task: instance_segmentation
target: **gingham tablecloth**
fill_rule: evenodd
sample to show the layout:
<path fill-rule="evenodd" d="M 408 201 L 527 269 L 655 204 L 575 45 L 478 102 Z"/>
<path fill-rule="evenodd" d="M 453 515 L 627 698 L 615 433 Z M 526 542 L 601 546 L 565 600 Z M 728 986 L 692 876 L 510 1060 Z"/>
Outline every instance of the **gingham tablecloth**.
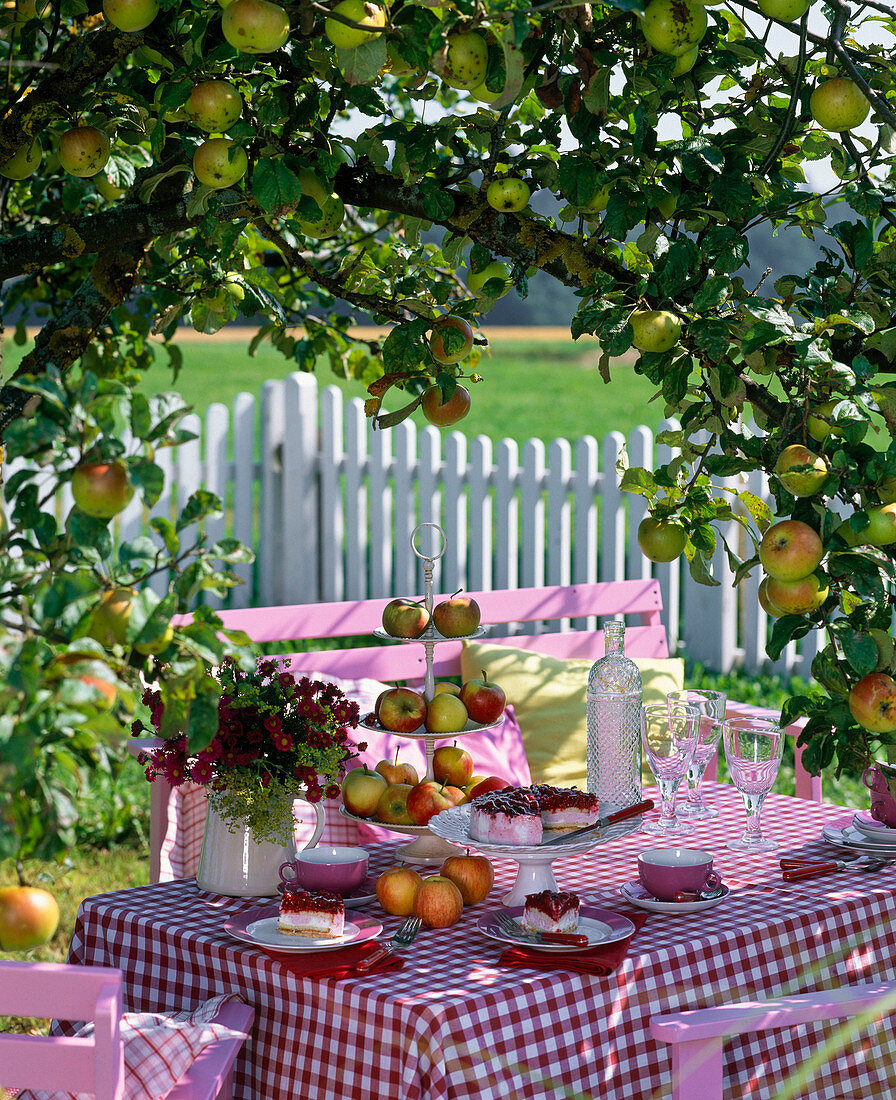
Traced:
<path fill-rule="evenodd" d="M 169 882 L 87 898 L 80 908 L 70 959 L 80 963 L 122 967 L 128 1009 L 172 1009 L 225 992 L 239 992 L 256 1009 L 255 1029 L 236 1065 L 236 1097 L 257 1100 L 486 1100 L 562 1098 L 566 1100 L 652 1100 L 669 1094 L 670 1051 L 650 1038 L 646 1028 L 651 1014 L 896 977 L 896 870 L 840 873 L 789 885 L 782 882 L 777 860 L 784 853 L 832 854 L 821 838 L 821 827 L 850 811 L 776 794 L 768 798 L 762 820 L 783 846 L 778 852 L 749 856 L 725 850 L 726 839 L 743 831 L 744 811 L 738 794 L 729 786 L 708 784 L 708 799 L 722 811 L 684 843 L 709 848 L 732 894 L 719 906 L 693 915 L 651 915 L 635 938 L 623 967 L 608 978 L 498 966 L 502 946 L 476 931 L 478 917 L 499 901 L 517 871 L 512 861 L 496 861 L 496 887 L 486 902 L 466 910 L 460 925 L 419 934 L 400 971 L 343 980 L 298 978 L 264 953 L 229 937 L 221 928 L 226 918 L 258 903 L 201 893 L 192 879 Z M 731 1097 L 770 1098 L 793 1067 L 821 1041 L 822 1027 L 815 1026 L 741 1037 L 726 1048 L 727 1089 Z M 896 1047 L 891 1017 L 862 1035 L 857 1043 L 815 1076 L 809 1097 L 891 1097 Z M 657 843 L 640 832 L 553 864 L 559 886 L 577 891 L 587 903 L 630 913 L 617 889 L 636 876 L 636 853 Z M 372 870 L 390 864 L 392 848 L 371 851 Z M 391 935 L 399 920 L 386 917 L 384 935 Z M 375 902 L 367 911 L 383 915 Z"/>

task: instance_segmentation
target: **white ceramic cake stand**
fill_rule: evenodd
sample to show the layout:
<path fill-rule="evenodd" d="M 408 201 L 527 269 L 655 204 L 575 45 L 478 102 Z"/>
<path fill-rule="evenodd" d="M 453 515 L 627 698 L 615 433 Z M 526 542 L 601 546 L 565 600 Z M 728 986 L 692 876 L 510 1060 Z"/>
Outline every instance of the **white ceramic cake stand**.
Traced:
<path fill-rule="evenodd" d="M 545 890 L 557 891 L 558 887 L 551 864 L 557 859 L 571 855 L 585 854 L 600 845 L 636 832 L 640 828 L 641 816 L 630 818 L 583 838 L 550 845 L 528 846 L 496 845 L 472 839 L 469 832 L 470 805 L 463 805 L 443 811 L 430 821 L 429 830 L 454 845 L 474 848 L 487 856 L 513 859 L 519 866 L 517 877 L 510 890 L 501 900 L 505 906 L 523 905 L 527 895 Z"/>

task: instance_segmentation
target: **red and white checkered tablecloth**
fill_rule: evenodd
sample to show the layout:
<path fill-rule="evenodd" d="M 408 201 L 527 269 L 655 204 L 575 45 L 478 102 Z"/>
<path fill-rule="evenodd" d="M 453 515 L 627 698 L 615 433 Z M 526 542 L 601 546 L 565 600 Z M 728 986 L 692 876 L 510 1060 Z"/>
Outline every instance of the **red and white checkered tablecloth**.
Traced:
<path fill-rule="evenodd" d="M 496 886 L 487 901 L 466 911 L 460 925 L 419 934 L 401 970 L 339 981 L 296 977 L 264 953 L 229 937 L 221 928 L 226 918 L 258 903 L 205 894 L 187 879 L 91 897 L 81 905 L 70 957 L 75 962 L 123 968 L 128 1009 L 172 1009 L 225 992 L 239 992 L 256 1009 L 255 1032 L 237 1062 L 236 1097 L 257 1100 L 473 1100 L 560 1100 L 652 1100 L 669 1094 L 670 1052 L 649 1037 L 647 1026 L 651 1014 L 896 977 L 896 868 L 873 873 L 845 872 L 793 884 L 782 883 L 777 861 L 783 853 L 832 854 L 821 838 L 821 825 L 843 816 L 845 810 L 777 794 L 768 797 L 762 821 L 783 845 L 778 852 L 747 856 L 725 850 L 726 839 L 743 831 L 744 811 L 736 790 L 710 783 L 706 795 L 722 812 L 685 843 L 710 849 L 732 895 L 717 907 L 692 915 L 649 915 L 620 970 L 608 978 L 498 966 L 502 946 L 476 931 L 478 916 L 495 905 L 515 876 L 516 863 L 496 860 Z M 726 1048 L 727 1096 L 770 1099 L 792 1068 L 821 1041 L 822 1027 L 815 1026 L 741 1037 Z M 889 1019 L 869 1032 L 814 1077 L 811 1097 L 891 1097 L 896 1038 Z M 630 913 L 617 888 L 636 877 L 636 853 L 658 843 L 638 833 L 553 864 L 559 886 L 577 891 L 588 903 Z M 372 870 L 389 864 L 392 848 L 371 851 Z M 385 936 L 400 922 L 387 916 Z M 383 915 L 374 902 L 368 912 Z"/>

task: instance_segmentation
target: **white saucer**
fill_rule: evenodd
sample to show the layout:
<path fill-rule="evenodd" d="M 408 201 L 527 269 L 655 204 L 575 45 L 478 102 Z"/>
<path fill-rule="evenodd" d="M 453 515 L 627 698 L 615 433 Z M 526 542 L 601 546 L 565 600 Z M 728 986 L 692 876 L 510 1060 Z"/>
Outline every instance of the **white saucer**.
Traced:
<path fill-rule="evenodd" d="M 829 843 L 838 846 L 865 852 L 880 853 L 884 852 L 896 855 L 896 835 L 885 837 L 870 836 L 851 825 L 841 828 L 829 825 L 823 827 L 822 836 Z"/>
<path fill-rule="evenodd" d="M 653 912 L 671 914 L 684 914 L 696 912 L 711 908 L 726 900 L 730 893 L 729 888 L 723 884 L 721 893 L 716 897 L 686 902 L 678 902 L 662 901 L 647 893 L 638 880 L 633 880 L 620 887 L 620 893 L 625 900 L 634 906 Z"/>
<path fill-rule="evenodd" d="M 852 821 L 852 826 L 866 836 L 873 839 L 888 840 L 896 845 L 896 830 L 889 827 L 863 814 L 856 814 Z"/>
<path fill-rule="evenodd" d="M 585 950 L 618 942 L 628 937 L 636 930 L 630 919 L 621 914 L 591 906 L 581 906 L 579 920 L 575 933 L 589 937 L 587 947 L 563 944 L 529 942 L 505 933 L 498 922 L 496 911 L 489 911 L 480 918 L 477 927 L 484 935 L 512 946 L 546 952 L 567 953 Z M 518 924 L 523 912 L 523 906 L 518 906 L 504 909 Z"/>

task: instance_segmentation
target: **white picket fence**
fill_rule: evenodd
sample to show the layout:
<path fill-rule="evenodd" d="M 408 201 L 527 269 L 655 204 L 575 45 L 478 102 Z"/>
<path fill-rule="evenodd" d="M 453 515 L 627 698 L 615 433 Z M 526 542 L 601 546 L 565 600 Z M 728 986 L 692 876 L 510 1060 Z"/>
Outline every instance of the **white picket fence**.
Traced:
<path fill-rule="evenodd" d="M 418 522 L 438 522 L 447 533 L 447 547 L 434 576 L 436 591 L 479 590 L 637 578 L 651 575 L 651 564 L 641 555 L 634 534 L 646 508 L 643 499 L 619 492 L 617 463 L 624 449 L 631 465 L 650 467 L 668 460 L 669 452 L 646 427 L 638 427 L 627 440 L 618 432 L 575 440 L 493 441 L 406 422 L 389 431 L 373 431 L 358 398 L 345 401 L 338 387 L 319 389 L 315 376 L 295 373 L 284 380 L 265 382 L 259 399 L 240 393 L 230 410 L 220 403 L 209 407 L 203 423 L 193 416 L 185 424 L 200 435 L 194 442 L 159 455 L 168 488 L 153 512 L 166 515 L 201 485 L 219 495 L 226 502 L 225 514 L 206 525 L 212 540 L 229 533 L 256 549 L 256 563 L 237 568 L 245 583 L 228 597 L 232 607 L 423 594 L 422 568 L 409 541 Z M 814 634 L 792 646 L 771 666 L 764 652 L 768 621 L 757 601 L 758 574 L 733 589 L 726 556 L 720 546 L 714 565 L 718 588 L 693 583 L 683 561 L 652 567 L 661 584 L 670 644 L 707 667 L 724 671 L 736 666 L 807 675 L 818 643 Z M 146 519 L 135 501 L 122 518 L 122 535 L 129 538 L 141 529 Z M 756 474 L 747 486 L 760 497 L 769 498 L 763 476 Z M 742 534 L 733 522 L 724 533 L 736 546 Z"/>

